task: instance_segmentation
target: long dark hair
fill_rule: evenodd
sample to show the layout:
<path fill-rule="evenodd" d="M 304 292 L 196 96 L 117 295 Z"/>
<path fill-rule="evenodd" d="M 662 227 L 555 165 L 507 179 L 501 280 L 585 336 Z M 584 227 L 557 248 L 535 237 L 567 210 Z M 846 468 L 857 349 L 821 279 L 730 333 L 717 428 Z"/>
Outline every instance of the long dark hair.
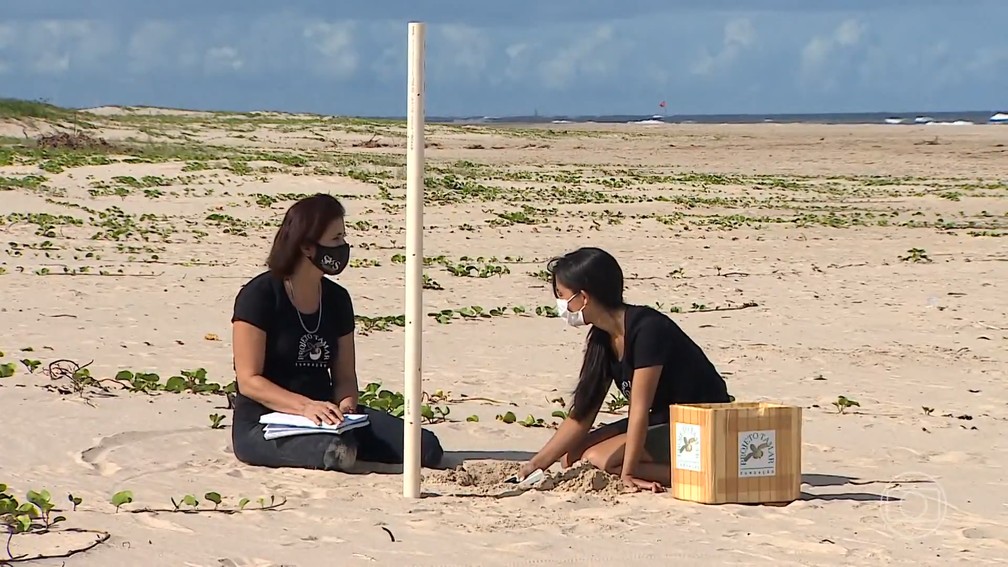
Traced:
<path fill-rule="evenodd" d="M 311 196 L 303 198 L 291 205 L 285 214 L 280 227 L 276 233 L 267 261 L 268 268 L 277 278 L 289 277 L 294 271 L 303 254 L 301 250 L 302 246 L 316 245 L 332 221 L 345 217 L 347 211 L 337 198 L 328 194 L 317 193 Z"/>
<path fill-rule="evenodd" d="M 576 293 L 587 292 L 598 306 L 608 309 L 614 309 L 624 306 L 623 293 L 624 282 L 622 270 L 614 257 L 602 249 L 591 247 L 584 247 L 551 260 L 547 266 L 555 298 L 559 298 L 558 283 Z M 583 361 L 578 381 L 574 391 L 569 416 L 578 421 L 584 421 L 600 408 L 613 381 L 618 360 L 611 344 L 612 339 L 609 333 L 593 324 L 588 333 Z"/>

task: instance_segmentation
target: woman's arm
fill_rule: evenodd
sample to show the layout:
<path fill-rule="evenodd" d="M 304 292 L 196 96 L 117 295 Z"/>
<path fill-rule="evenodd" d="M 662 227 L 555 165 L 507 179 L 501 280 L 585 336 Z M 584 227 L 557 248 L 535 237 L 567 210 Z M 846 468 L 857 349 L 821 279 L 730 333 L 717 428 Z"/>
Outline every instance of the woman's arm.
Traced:
<path fill-rule="evenodd" d="M 266 343 L 266 333 L 261 329 L 249 323 L 238 320 L 233 323 L 233 349 L 236 377 L 241 394 L 250 398 L 275 411 L 286 413 L 300 414 L 310 399 L 284 389 L 261 375 L 264 363 Z"/>
<path fill-rule="evenodd" d="M 551 466 L 572 448 L 576 446 L 588 433 L 591 423 L 584 423 L 567 416 L 551 438 L 530 461 L 534 468 L 545 470 Z"/>
<path fill-rule="evenodd" d="M 533 467 L 545 470 L 551 466 L 566 454 L 575 448 L 588 434 L 601 408 L 601 402 L 581 421 L 568 416 L 564 420 L 551 438 L 530 461 Z"/>
<path fill-rule="evenodd" d="M 334 402 L 344 411 L 354 411 L 357 406 L 359 393 L 358 382 L 355 367 L 355 346 L 354 333 L 352 332 L 338 338 L 337 344 L 337 356 L 332 363 L 331 369 L 334 387 Z"/>
<path fill-rule="evenodd" d="M 333 401 L 345 412 L 356 411 L 359 392 L 355 357 L 355 319 L 352 299 L 348 291 L 340 285 L 324 282 L 331 285 L 330 294 L 330 300 L 338 306 L 335 317 L 335 331 L 338 337 L 337 342 L 337 354 L 330 364 L 330 369 L 333 380 Z"/>
<path fill-rule="evenodd" d="M 649 414 L 663 366 L 653 366 L 644 368 L 639 368 L 634 371 L 631 393 L 627 432 L 621 476 L 625 477 L 633 477 L 635 469 L 644 453 L 644 444 L 649 424 Z"/>

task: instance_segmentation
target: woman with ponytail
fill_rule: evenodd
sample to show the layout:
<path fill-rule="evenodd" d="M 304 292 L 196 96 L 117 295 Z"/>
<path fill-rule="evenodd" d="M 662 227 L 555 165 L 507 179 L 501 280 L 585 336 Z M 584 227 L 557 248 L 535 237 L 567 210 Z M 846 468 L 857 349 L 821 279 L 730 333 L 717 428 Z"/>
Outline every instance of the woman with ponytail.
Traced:
<path fill-rule="evenodd" d="M 615 257 L 598 248 L 581 248 L 549 262 L 548 269 L 561 320 L 574 327 L 590 325 L 584 357 L 569 414 L 554 435 L 532 459 L 523 465 L 518 477 L 523 478 L 538 469 L 544 470 L 560 459 L 565 468 L 582 459 L 611 474 L 619 474 L 627 487 L 659 492 L 671 484 L 670 472 L 671 453 L 669 419 L 669 406 L 677 403 L 717 403 L 730 401 L 725 382 L 701 349 L 666 315 L 650 307 L 624 303 L 623 295 L 623 273 Z M 629 403 L 629 417 L 591 430 L 609 388 L 614 383 Z"/>

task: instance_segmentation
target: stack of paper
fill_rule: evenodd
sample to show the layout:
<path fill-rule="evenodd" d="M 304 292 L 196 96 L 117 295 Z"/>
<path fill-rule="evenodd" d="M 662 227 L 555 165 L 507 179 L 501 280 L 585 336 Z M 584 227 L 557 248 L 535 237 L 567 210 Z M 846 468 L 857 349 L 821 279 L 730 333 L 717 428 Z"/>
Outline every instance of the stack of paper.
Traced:
<path fill-rule="evenodd" d="M 344 414 L 344 419 L 341 423 L 330 425 L 325 423 L 318 425 L 303 416 L 278 412 L 273 412 L 261 416 L 259 422 L 266 425 L 263 436 L 267 440 L 297 435 L 319 433 L 341 434 L 346 431 L 369 425 L 367 414 Z"/>

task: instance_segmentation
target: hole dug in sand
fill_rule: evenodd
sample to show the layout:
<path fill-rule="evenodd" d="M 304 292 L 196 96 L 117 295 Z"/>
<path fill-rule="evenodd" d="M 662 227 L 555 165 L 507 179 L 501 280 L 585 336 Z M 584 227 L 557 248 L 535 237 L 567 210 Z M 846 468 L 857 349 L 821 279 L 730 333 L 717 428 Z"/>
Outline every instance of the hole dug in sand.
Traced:
<path fill-rule="evenodd" d="M 505 480 L 515 475 L 519 471 L 521 464 L 511 461 L 464 461 L 452 469 L 436 471 L 426 476 L 425 480 L 435 484 L 455 485 L 460 487 L 487 488 L 506 488 Z"/>
<path fill-rule="evenodd" d="M 426 476 L 425 481 L 440 485 L 451 485 L 467 489 L 460 494 L 491 495 L 515 491 L 515 486 L 504 482 L 516 474 L 522 464 L 511 461 L 466 461 L 452 469 L 436 471 Z M 618 476 L 612 475 L 594 467 L 588 463 L 577 463 L 572 467 L 564 471 L 552 472 L 546 471 L 543 481 L 528 490 L 549 491 L 582 494 L 616 495 L 632 491 L 624 487 Z"/>

